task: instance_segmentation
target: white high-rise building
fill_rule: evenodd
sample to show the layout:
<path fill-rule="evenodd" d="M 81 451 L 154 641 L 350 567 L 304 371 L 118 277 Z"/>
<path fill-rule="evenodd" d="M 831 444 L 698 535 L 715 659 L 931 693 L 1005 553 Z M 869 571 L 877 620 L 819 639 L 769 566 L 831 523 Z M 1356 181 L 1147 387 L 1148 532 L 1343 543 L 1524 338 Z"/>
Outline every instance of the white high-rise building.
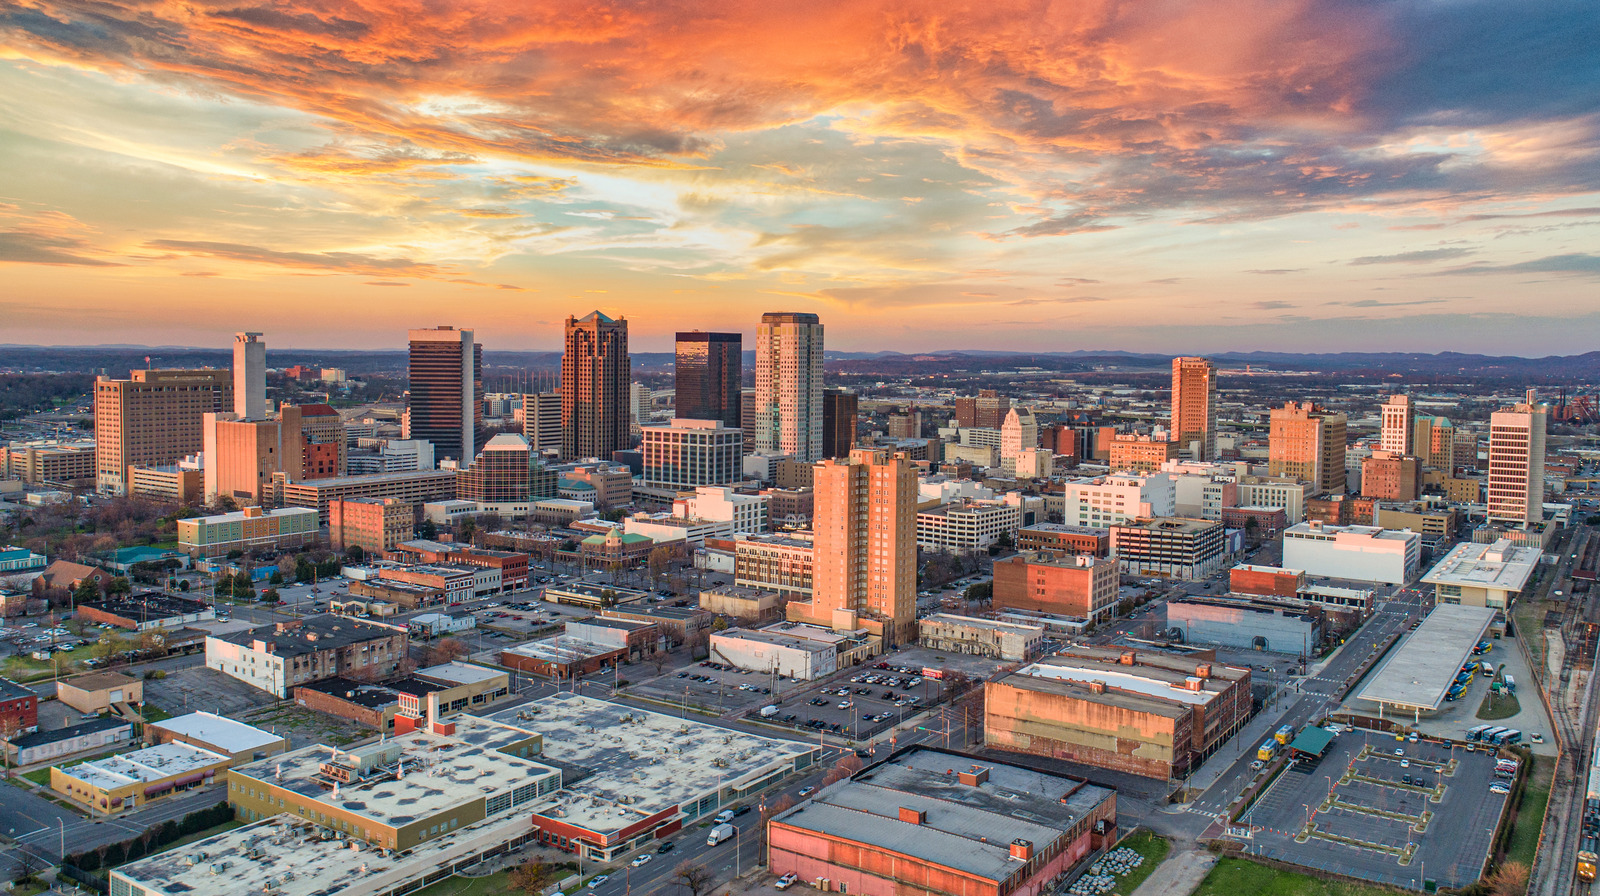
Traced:
<path fill-rule="evenodd" d="M 1000 447 L 1002 464 L 1013 465 L 1016 459 L 1022 452 L 1038 447 L 1039 443 L 1037 422 L 1030 409 L 1024 408 L 1012 407 L 1003 422 L 1000 434 Z"/>
<path fill-rule="evenodd" d="M 1382 418 L 1380 440 L 1380 449 L 1399 455 L 1412 455 L 1412 447 L 1414 416 L 1414 409 L 1407 395 L 1395 395 L 1382 405 Z"/>
<path fill-rule="evenodd" d="M 266 416 L 265 381 L 265 344 L 261 339 L 262 334 L 257 332 L 237 332 L 233 347 L 234 412 L 238 419 L 248 421 L 263 420 Z"/>
<path fill-rule="evenodd" d="M 1174 516 L 1176 504 L 1176 485 L 1172 476 L 1163 472 L 1141 475 L 1121 475 L 1069 480 L 1063 484 L 1063 516 L 1065 524 L 1101 528 L 1140 519 Z"/>
<path fill-rule="evenodd" d="M 535 454 L 552 450 L 559 452 L 562 446 L 561 413 L 561 398 L 558 391 L 523 394 L 523 433 Z"/>
<path fill-rule="evenodd" d="M 1535 391 L 1528 390 L 1525 402 L 1493 413 L 1490 422 L 1487 489 L 1487 519 L 1491 522 L 1515 524 L 1537 522 L 1543 517 L 1547 408 L 1536 403 Z"/>
<path fill-rule="evenodd" d="M 757 331 L 756 352 L 756 396 L 754 420 L 745 423 L 755 427 L 755 450 L 781 452 L 804 462 L 814 462 L 821 458 L 823 437 L 823 372 L 824 328 L 816 314 L 791 312 L 770 312 L 763 315 Z"/>
<path fill-rule="evenodd" d="M 675 419 L 669 425 L 641 427 L 641 450 L 643 461 L 643 479 L 649 486 L 688 487 L 733 483 L 742 479 L 743 432 L 738 428 L 727 427 L 719 420 Z"/>

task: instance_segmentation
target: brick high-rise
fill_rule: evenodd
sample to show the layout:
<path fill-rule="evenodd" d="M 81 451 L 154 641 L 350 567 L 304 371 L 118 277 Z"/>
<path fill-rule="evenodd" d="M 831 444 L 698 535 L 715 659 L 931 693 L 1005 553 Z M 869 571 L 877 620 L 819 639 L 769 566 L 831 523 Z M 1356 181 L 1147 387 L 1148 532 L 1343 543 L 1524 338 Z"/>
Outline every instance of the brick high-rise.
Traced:
<path fill-rule="evenodd" d="M 795 312 L 768 312 L 763 315 L 757 331 L 756 368 L 755 446 L 758 451 L 774 451 L 784 453 L 804 462 L 816 461 L 823 456 L 823 378 L 824 328 L 816 314 Z"/>
<path fill-rule="evenodd" d="M 1171 426 L 1172 440 L 1177 442 L 1181 451 L 1193 460 L 1217 460 L 1215 404 L 1216 367 L 1209 359 L 1195 357 L 1178 357 L 1172 361 L 1172 397 Z"/>
<path fill-rule="evenodd" d="M 1534 390 L 1528 390 L 1525 402 L 1495 412 L 1491 415 L 1488 460 L 1487 495 L 1487 519 L 1492 523 L 1520 524 L 1538 522 L 1543 519 L 1547 408 L 1537 403 Z"/>
<path fill-rule="evenodd" d="M 1318 494 L 1342 494 L 1346 487 L 1346 416 L 1340 413 L 1330 413 L 1317 404 L 1289 402 L 1271 411 L 1269 438 L 1269 475 L 1289 477 L 1312 483 Z"/>
<path fill-rule="evenodd" d="M 737 333 L 714 333 L 696 331 L 676 333 L 675 390 L 676 394 L 674 418 L 721 421 L 727 427 L 738 428 L 741 424 L 742 336 Z"/>
<path fill-rule="evenodd" d="M 566 321 L 561 393 L 563 442 L 562 459 L 573 460 L 594 457 L 609 460 L 613 452 L 629 447 L 631 362 L 628 352 L 628 330 L 626 319 L 612 319 L 596 310 L 581 319 L 570 317 Z"/>
<path fill-rule="evenodd" d="M 133 370 L 128 380 L 97 379 L 95 386 L 96 486 L 101 493 L 124 494 L 129 467 L 171 464 L 202 450 L 204 438 L 204 414 L 231 410 L 234 398 L 231 372 L 226 370 Z"/>
<path fill-rule="evenodd" d="M 409 332 L 409 426 L 405 438 L 426 440 L 433 443 L 435 458 L 453 458 L 464 466 L 472 461 L 484 441 L 482 365 L 482 347 L 474 342 L 474 331 L 439 327 L 434 329 L 414 329 Z"/>

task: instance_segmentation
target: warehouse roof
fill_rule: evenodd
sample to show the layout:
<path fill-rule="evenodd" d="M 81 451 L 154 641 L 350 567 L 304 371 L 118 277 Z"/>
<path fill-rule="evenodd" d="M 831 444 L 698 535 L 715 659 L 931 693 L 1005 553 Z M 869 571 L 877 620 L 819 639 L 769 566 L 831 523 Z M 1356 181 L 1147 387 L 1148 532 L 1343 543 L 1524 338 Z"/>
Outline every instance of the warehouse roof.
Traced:
<path fill-rule="evenodd" d="M 242 753 L 282 743 L 285 739 L 244 723 L 207 712 L 199 711 L 157 723 L 149 723 L 152 727 L 199 740 L 210 746 L 232 753 Z"/>
<path fill-rule="evenodd" d="M 95 787 L 109 790 L 140 782 L 149 782 L 198 772 L 221 763 L 229 761 L 231 757 L 181 743 L 168 743 L 119 755 L 86 761 L 73 766 L 61 768 L 62 773 Z"/>
<path fill-rule="evenodd" d="M 1442 604 L 1433 609 L 1417 629 L 1413 630 L 1391 653 L 1359 695 L 1360 699 L 1376 703 L 1428 711 L 1437 709 L 1455 680 L 1459 670 L 1488 628 L 1497 612 L 1492 608 Z"/>
<path fill-rule="evenodd" d="M 1509 540 L 1503 539 L 1491 544 L 1463 543 L 1453 549 L 1421 578 L 1424 583 L 1436 585 L 1449 585 L 1509 592 L 1520 592 L 1530 578 L 1542 555 L 1540 548 L 1513 546 Z"/>

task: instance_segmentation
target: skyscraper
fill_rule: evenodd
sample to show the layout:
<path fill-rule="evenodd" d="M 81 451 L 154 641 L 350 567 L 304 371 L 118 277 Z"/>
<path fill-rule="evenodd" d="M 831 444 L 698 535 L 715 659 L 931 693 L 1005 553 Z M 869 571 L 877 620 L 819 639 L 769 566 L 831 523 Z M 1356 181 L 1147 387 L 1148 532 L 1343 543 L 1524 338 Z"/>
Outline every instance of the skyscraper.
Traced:
<path fill-rule="evenodd" d="M 712 333 L 695 331 L 676 333 L 675 404 L 674 417 L 682 419 L 719 420 L 728 428 L 740 427 L 740 392 L 742 372 L 742 336 L 737 333 Z"/>
<path fill-rule="evenodd" d="M 552 392 L 523 394 L 523 433 L 535 454 L 551 450 L 559 452 L 562 448 L 562 413 L 560 393 Z"/>
<path fill-rule="evenodd" d="M 995 389 L 981 389 L 976 397 L 957 397 L 954 401 L 955 416 L 958 426 L 962 428 L 983 428 L 996 429 L 1000 428 L 1010 409 L 1010 398 L 999 395 Z"/>
<path fill-rule="evenodd" d="M 1206 461 L 1217 459 L 1215 409 L 1216 367 L 1209 359 L 1194 357 L 1178 357 L 1172 361 L 1172 400 L 1171 423 L 1172 439 L 1179 444 L 1179 449 L 1194 460 Z"/>
<path fill-rule="evenodd" d="M 1013 462 L 1023 452 L 1038 447 L 1039 443 L 1037 421 L 1029 408 L 1013 407 L 1008 412 L 1001 426 L 1001 462 L 1009 461 Z"/>
<path fill-rule="evenodd" d="M 129 467 L 171 464 L 202 450 L 204 441 L 204 414 L 227 411 L 234 399 L 231 374 L 222 370 L 133 370 L 128 380 L 96 379 L 94 395 L 97 491 L 124 495 Z"/>
<path fill-rule="evenodd" d="M 1540 522 L 1543 518 L 1547 407 L 1536 403 L 1536 393 L 1529 389 L 1524 402 L 1492 413 L 1490 423 L 1487 488 L 1487 519 L 1492 523 L 1514 524 Z"/>
<path fill-rule="evenodd" d="M 1414 423 L 1414 409 L 1407 395 L 1395 395 L 1382 405 L 1381 418 L 1380 449 L 1398 455 L 1411 455 Z"/>
<path fill-rule="evenodd" d="M 1346 418 L 1344 414 L 1330 413 L 1320 406 L 1310 403 L 1287 402 L 1284 407 L 1271 410 L 1269 440 L 1269 475 L 1288 477 L 1311 483 L 1319 494 L 1343 494 L 1346 484 Z"/>
<path fill-rule="evenodd" d="M 842 389 L 825 389 L 823 396 L 823 457 L 845 457 L 856 444 L 858 416 L 858 397 L 855 393 Z"/>
<path fill-rule="evenodd" d="M 482 348 L 474 342 L 474 331 L 443 326 L 433 329 L 414 329 L 409 332 L 409 427 L 406 438 L 427 440 L 433 444 L 437 459 L 453 458 L 464 466 L 473 460 L 484 439 L 483 417 Z"/>
<path fill-rule="evenodd" d="M 826 459 L 815 467 L 814 565 L 812 601 L 788 604 L 789 619 L 842 629 L 862 627 L 876 629 L 887 645 L 899 644 L 915 638 L 916 534 L 917 477 L 915 464 L 901 455 L 867 449 L 854 449 L 846 460 Z"/>
<path fill-rule="evenodd" d="M 823 373 L 824 329 L 817 315 L 809 313 L 770 312 L 763 315 L 757 331 L 755 442 L 757 451 L 774 451 L 784 453 L 804 462 L 816 461 L 823 453 Z"/>
<path fill-rule="evenodd" d="M 234 337 L 233 352 L 234 412 L 240 420 L 264 420 L 266 413 L 265 388 L 265 344 L 260 338 L 263 334 L 254 332 L 237 332 Z"/>
<path fill-rule="evenodd" d="M 609 460 L 613 452 L 629 447 L 631 364 L 628 349 L 628 332 L 626 319 L 614 320 L 596 310 L 581 319 L 570 317 L 566 321 L 561 393 L 562 407 L 562 459 L 569 460 L 596 457 Z"/>

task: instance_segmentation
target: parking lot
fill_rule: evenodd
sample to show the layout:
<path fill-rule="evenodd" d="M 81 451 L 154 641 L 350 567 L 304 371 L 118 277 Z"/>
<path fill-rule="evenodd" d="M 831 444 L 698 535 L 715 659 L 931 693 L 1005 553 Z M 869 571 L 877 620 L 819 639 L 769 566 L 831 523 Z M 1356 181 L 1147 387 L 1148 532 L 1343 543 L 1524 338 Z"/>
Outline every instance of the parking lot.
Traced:
<path fill-rule="evenodd" d="M 1290 764 L 1226 834 L 1243 842 L 1250 853 L 1300 865 L 1405 888 L 1420 889 L 1424 880 L 1433 880 L 1441 887 L 1461 887 L 1479 878 L 1508 795 L 1492 789 L 1496 757 L 1489 751 L 1474 751 L 1454 743 L 1398 741 L 1390 734 L 1350 730 L 1336 737 L 1321 759 Z"/>
<path fill-rule="evenodd" d="M 169 672 L 165 677 L 144 681 L 144 695 L 147 703 L 156 705 L 173 716 L 200 710 L 236 718 L 245 712 L 275 702 L 271 695 L 216 670 L 198 666 Z"/>

